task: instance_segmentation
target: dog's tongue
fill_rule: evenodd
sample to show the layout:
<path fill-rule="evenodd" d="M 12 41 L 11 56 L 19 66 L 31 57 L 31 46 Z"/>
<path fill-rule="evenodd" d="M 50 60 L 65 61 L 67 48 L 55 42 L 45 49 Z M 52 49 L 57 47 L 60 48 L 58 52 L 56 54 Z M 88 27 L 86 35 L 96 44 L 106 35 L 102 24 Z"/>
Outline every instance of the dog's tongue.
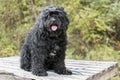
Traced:
<path fill-rule="evenodd" d="M 51 28 L 52 31 L 56 31 L 58 27 L 56 25 L 52 25 Z"/>

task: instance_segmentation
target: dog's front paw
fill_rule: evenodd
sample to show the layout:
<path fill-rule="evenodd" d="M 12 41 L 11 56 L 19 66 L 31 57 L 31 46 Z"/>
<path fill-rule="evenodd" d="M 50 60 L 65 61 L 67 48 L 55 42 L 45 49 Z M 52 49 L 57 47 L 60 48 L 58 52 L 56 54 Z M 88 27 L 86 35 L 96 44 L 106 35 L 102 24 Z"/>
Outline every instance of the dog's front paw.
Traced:
<path fill-rule="evenodd" d="M 29 71 L 30 73 L 31 70 L 29 66 L 22 66 L 23 65 L 19 66 L 22 67 L 20 68 L 26 71 Z"/>
<path fill-rule="evenodd" d="M 47 76 L 48 75 L 46 71 L 44 70 L 33 70 L 32 73 L 33 75 L 40 76 Z"/>
<path fill-rule="evenodd" d="M 56 69 L 55 72 L 59 74 L 67 75 L 71 75 L 73 73 L 71 71 L 65 68 L 60 68 L 62 69 Z"/>

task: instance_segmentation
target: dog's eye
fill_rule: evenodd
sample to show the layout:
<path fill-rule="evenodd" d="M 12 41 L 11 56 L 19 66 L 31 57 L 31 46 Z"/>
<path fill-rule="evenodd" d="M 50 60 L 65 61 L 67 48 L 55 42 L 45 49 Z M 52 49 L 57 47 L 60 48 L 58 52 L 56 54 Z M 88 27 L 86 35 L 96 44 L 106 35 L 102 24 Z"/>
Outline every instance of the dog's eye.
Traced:
<path fill-rule="evenodd" d="M 50 11 L 50 16 L 54 15 L 58 15 L 60 13 L 56 11 L 52 11 L 51 13 Z"/>

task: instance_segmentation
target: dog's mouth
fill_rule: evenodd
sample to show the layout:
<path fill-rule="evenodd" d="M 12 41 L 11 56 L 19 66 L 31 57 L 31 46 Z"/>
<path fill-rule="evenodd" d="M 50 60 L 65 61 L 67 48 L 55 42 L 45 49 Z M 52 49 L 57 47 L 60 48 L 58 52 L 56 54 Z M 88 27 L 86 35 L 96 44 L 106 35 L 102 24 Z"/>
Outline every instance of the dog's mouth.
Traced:
<path fill-rule="evenodd" d="M 50 27 L 52 31 L 57 31 L 58 27 L 58 26 L 54 24 L 50 26 Z"/>

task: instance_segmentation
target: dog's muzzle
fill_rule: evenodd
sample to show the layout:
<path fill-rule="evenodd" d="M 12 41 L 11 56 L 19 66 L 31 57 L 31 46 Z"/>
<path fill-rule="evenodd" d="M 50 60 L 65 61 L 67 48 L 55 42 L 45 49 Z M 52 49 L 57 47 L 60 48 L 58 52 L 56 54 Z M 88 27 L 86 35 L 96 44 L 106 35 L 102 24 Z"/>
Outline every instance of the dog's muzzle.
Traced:
<path fill-rule="evenodd" d="M 51 29 L 52 31 L 56 31 L 58 28 L 58 26 L 56 25 L 51 25 Z"/>
<path fill-rule="evenodd" d="M 50 26 L 51 31 L 57 31 L 59 27 L 59 26 L 56 19 L 55 18 L 51 18 L 51 22 L 52 24 Z"/>

